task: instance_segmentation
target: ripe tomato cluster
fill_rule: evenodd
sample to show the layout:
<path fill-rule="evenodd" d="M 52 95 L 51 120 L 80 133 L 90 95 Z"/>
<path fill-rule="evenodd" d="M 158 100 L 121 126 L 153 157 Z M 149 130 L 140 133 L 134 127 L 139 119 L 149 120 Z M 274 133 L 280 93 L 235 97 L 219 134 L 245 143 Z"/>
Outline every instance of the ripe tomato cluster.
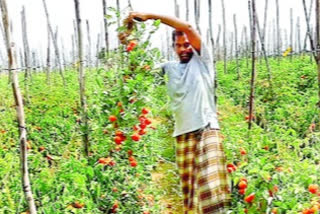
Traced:
<path fill-rule="evenodd" d="M 231 164 L 227 164 L 227 171 L 230 173 L 234 172 L 234 170 L 235 172 L 237 168 L 234 164 L 230 163 Z"/>
<path fill-rule="evenodd" d="M 240 195 L 244 195 L 245 194 L 248 183 L 247 179 L 245 178 L 241 178 L 238 184 L 239 192 Z"/>
<path fill-rule="evenodd" d="M 102 165 L 106 165 L 113 166 L 117 163 L 109 157 L 106 158 L 99 158 L 98 163 Z"/>
<path fill-rule="evenodd" d="M 131 154 L 128 159 L 130 163 L 130 164 L 132 167 L 136 167 L 138 165 L 137 161 L 133 155 Z"/>
<path fill-rule="evenodd" d="M 133 131 L 134 131 L 130 137 L 134 142 L 137 142 L 141 140 L 141 137 L 147 133 L 147 127 L 153 122 L 147 116 L 147 115 L 150 111 L 148 108 L 144 107 L 141 110 L 141 114 L 138 118 L 139 122 L 140 123 L 133 126 Z M 123 142 L 124 142 L 128 139 L 127 138 L 124 132 L 119 129 L 115 131 L 114 143 L 115 141 L 116 146 L 115 150 L 120 152 Z M 137 160 L 134 158 L 132 150 L 129 150 L 128 153 L 130 166 L 135 168 L 138 164 Z M 97 161 L 101 164 L 105 165 L 116 164 L 109 158 L 101 158 Z M 109 116 L 109 120 L 112 124 L 113 122 L 114 127 L 118 127 L 117 123 L 118 119 L 115 115 L 111 115 Z M 122 103 L 118 101 L 117 106 L 122 109 Z M 105 135 L 106 134 L 110 133 L 108 131 L 104 131 Z"/>
<path fill-rule="evenodd" d="M 130 52 L 137 46 L 138 42 L 135 40 L 131 40 L 127 46 L 126 50 L 128 51 L 126 52 Z"/>

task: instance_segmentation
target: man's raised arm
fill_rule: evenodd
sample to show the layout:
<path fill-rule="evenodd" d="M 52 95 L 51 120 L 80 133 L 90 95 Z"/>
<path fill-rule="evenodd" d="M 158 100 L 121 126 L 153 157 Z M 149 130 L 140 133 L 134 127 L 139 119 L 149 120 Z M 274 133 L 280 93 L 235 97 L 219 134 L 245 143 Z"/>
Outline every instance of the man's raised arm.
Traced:
<path fill-rule="evenodd" d="M 134 19 L 138 21 L 145 21 L 151 19 L 155 20 L 159 19 L 161 22 L 174 28 L 179 31 L 181 31 L 185 33 L 192 47 L 199 53 L 200 53 L 201 43 L 201 38 L 198 32 L 187 22 L 177 18 L 169 16 L 149 13 L 131 12 L 126 20 L 130 22 Z"/>

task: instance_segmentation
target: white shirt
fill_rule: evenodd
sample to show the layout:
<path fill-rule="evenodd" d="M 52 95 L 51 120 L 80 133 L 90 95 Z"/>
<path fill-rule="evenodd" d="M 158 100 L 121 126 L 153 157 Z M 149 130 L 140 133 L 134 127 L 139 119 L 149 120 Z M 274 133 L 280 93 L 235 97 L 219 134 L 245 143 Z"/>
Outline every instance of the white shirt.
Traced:
<path fill-rule="evenodd" d="M 193 50 L 193 55 L 189 62 L 184 64 L 175 61 L 166 63 L 162 65 L 162 69 L 168 75 L 167 90 L 171 101 L 170 106 L 173 112 L 175 123 L 175 129 L 172 137 L 174 137 L 200 129 L 209 124 L 211 128 L 220 128 L 218 123 L 215 103 L 214 100 L 214 67 L 212 58 L 207 50 L 206 46 L 202 41 L 201 46 L 201 50 L 200 57 L 197 51 Z"/>

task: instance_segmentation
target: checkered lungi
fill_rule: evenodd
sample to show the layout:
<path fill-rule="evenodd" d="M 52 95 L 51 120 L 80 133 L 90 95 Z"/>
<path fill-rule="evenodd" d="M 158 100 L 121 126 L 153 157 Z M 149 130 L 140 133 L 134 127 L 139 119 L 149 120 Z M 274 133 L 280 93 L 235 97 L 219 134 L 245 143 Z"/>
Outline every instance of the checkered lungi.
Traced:
<path fill-rule="evenodd" d="M 207 127 L 194 132 L 187 133 L 176 137 L 176 157 L 179 173 L 181 178 L 184 203 L 184 214 L 193 214 L 197 213 L 202 214 L 225 214 L 230 206 L 231 202 L 231 196 L 227 178 L 226 159 L 223 149 L 222 138 L 219 130 L 210 129 L 207 125 Z"/>

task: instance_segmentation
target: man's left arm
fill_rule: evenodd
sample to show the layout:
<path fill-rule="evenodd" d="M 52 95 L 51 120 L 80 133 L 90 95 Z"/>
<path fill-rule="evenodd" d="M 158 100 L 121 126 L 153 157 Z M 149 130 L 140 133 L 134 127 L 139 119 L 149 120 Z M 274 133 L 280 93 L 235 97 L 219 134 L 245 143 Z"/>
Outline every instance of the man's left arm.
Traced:
<path fill-rule="evenodd" d="M 128 23 L 129 22 L 133 19 L 140 21 L 145 21 L 151 19 L 155 20 L 160 19 L 161 22 L 176 29 L 176 30 L 184 32 L 186 34 L 189 41 L 192 47 L 199 53 L 200 53 L 201 49 L 201 37 L 197 31 L 193 28 L 191 24 L 181 19 L 174 17 L 169 16 L 150 13 L 131 12 L 127 19 Z"/>

